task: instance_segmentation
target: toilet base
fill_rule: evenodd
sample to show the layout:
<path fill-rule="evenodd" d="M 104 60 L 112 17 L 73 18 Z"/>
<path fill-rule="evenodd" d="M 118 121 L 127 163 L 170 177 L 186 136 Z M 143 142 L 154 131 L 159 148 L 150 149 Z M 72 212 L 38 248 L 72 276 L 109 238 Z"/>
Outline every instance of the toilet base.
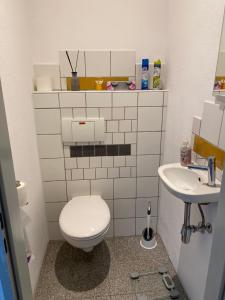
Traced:
<path fill-rule="evenodd" d="M 110 225 L 108 225 L 106 229 L 98 236 L 94 238 L 90 239 L 76 239 L 69 237 L 61 230 L 61 232 L 66 241 L 71 245 L 76 248 L 82 249 L 83 251 L 87 252 L 87 253 L 92 251 L 94 247 L 95 246 L 102 242 L 108 230 Z"/>

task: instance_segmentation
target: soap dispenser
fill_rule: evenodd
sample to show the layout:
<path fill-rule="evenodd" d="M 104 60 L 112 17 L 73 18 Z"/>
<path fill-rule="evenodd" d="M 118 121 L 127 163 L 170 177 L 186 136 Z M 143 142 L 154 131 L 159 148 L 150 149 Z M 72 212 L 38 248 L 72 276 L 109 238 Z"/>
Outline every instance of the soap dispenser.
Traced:
<path fill-rule="evenodd" d="M 191 148 L 188 141 L 186 139 L 182 144 L 180 151 L 180 162 L 182 166 L 188 166 L 186 165 L 191 164 Z"/>

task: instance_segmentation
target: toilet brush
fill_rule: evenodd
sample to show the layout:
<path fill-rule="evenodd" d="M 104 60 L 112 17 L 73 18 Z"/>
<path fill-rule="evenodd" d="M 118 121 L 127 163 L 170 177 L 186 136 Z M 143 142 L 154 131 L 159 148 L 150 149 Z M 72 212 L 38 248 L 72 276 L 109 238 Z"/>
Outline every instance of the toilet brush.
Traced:
<path fill-rule="evenodd" d="M 150 227 L 151 221 L 151 203 L 150 200 L 148 204 L 147 215 L 147 227 L 143 230 L 142 234 L 142 238 L 140 242 L 140 244 L 143 248 L 148 249 L 153 249 L 157 246 L 157 242 L 155 238 L 153 229 Z"/>

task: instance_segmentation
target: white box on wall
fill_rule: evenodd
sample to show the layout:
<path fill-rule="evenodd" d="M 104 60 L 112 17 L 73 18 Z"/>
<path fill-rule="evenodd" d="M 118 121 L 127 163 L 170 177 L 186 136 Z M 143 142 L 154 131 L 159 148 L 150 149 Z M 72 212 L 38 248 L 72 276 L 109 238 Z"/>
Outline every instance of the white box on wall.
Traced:
<path fill-rule="evenodd" d="M 67 143 L 78 142 L 85 142 L 104 141 L 104 119 L 102 118 L 88 118 L 80 119 L 66 118 L 62 118 L 62 137 L 63 141 Z"/>

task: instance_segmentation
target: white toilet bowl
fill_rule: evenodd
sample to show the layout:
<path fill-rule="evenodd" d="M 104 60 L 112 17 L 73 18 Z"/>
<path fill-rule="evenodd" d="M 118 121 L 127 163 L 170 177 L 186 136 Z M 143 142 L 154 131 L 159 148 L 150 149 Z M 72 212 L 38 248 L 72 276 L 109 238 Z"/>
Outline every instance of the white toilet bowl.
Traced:
<path fill-rule="evenodd" d="M 87 252 L 92 251 L 93 247 L 100 243 L 103 239 L 109 228 L 110 222 L 110 212 L 108 206 L 101 196 L 79 196 L 73 198 L 65 205 L 61 212 L 59 219 L 59 225 L 63 236 L 68 243 L 75 247 L 80 248 Z"/>

